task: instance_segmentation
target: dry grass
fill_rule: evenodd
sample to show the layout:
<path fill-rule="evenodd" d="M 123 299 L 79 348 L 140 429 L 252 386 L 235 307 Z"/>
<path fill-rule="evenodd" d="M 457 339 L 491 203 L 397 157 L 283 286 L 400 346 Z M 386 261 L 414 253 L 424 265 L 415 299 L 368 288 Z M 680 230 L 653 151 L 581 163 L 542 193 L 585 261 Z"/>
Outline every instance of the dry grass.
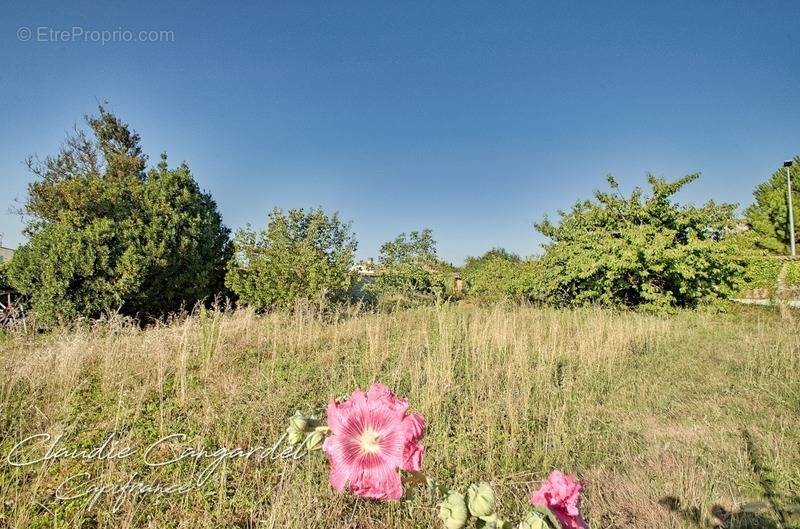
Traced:
<path fill-rule="evenodd" d="M 791 506 L 800 502 L 800 331 L 771 312 L 755 310 L 734 314 L 684 313 L 668 317 L 594 310 L 564 311 L 511 307 L 443 307 L 381 314 L 351 314 L 325 322 L 308 311 L 259 317 L 249 312 L 197 314 L 164 327 L 141 330 L 129 326 L 99 325 L 51 336 L 7 338 L 0 346 L 0 452 L 5 456 L 16 442 L 36 432 L 64 433 L 64 447 L 95 447 L 112 431 L 120 432 L 122 443 L 141 448 L 170 433 L 187 433 L 187 444 L 214 448 L 273 444 L 281 435 L 287 417 L 296 409 L 308 411 L 376 380 L 391 386 L 428 419 L 426 471 L 450 487 L 480 479 L 491 480 L 499 493 L 503 517 L 517 519 L 524 510 L 530 484 L 556 466 L 576 473 L 587 481 L 586 512 L 593 527 L 792 527 Z M 181 527 L 304 527 L 415 528 L 439 527 L 434 502 L 421 493 L 407 502 L 375 503 L 337 495 L 328 488 L 326 462 L 319 453 L 298 461 L 227 462 L 201 490 L 182 495 L 150 495 L 126 500 L 115 513 L 106 497 L 91 511 L 84 501 L 56 501 L 52 492 L 67 477 L 86 471 L 108 482 L 123 482 L 135 471 L 145 482 L 189 482 L 200 469 L 190 461 L 158 468 L 146 468 L 138 457 L 110 462 L 61 461 L 24 467 L 0 466 L 0 527 Z"/>

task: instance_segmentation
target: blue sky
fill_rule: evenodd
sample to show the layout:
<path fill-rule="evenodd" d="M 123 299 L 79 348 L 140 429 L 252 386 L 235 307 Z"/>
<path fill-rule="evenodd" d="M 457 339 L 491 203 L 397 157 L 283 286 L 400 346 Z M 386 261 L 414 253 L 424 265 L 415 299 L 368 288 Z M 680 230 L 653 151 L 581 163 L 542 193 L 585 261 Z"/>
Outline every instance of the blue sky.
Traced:
<path fill-rule="evenodd" d="M 442 257 L 455 263 L 498 245 L 526 256 L 537 252 L 544 239 L 532 230 L 532 223 L 605 185 L 605 174 L 614 174 L 626 189 L 643 183 L 646 171 L 672 178 L 699 171 L 704 176 L 679 196 L 684 202 L 723 201 L 749 204 L 753 186 L 773 172 L 784 158 L 800 153 L 800 2 L 518 2 L 327 2 L 256 2 L 238 5 L 213 2 L 6 3 L 0 23 L 0 232 L 5 246 L 22 243 L 20 218 L 7 212 L 14 199 L 23 199 L 30 178 L 22 162 L 29 155 L 55 153 L 66 132 L 103 99 L 139 132 L 152 161 L 165 149 L 174 164 L 186 159 L 202 187 L 214 195 L 228 227 L 263 226 L 271 208 L 324 206 L 353 222 L 361 257 L 376 255 L 380 244 L 402 231 L 432 227 Z M 172 31 L 174 38 L 163 42 L 92 42 L 92 31 L 142 31 Z M 54 43 L 48 29 L 73 31 L 74 26 L 86 36 Z M 31 39 L 23 42 L 18 36 L 21 27 L 32 29 Z"/>

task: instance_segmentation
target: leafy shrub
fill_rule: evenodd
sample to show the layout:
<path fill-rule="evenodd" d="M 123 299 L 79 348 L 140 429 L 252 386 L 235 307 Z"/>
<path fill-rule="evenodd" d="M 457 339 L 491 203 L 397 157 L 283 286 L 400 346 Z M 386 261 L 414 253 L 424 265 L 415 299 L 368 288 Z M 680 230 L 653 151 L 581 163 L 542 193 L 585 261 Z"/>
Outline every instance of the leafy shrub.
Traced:
<path fill-rule="evenodd" d="M 146 171 L 146 159 L 141 150 L 139 136 L 115 116 L 101 107 L 99 116 L 86 118 L 93 137 L 80 130 L 69 137 L 59 155 L 28 165 L 37 178 L 29 187 L 23 212 L 30 218 L 25 230 L 30 240 L 17 250 L 7 272 L 12 286 L 30 298 L 32 310 L 40 324 L 48 326 L 80 317 L 96 317 L 108 311 L 118 311 L 127 315 L 159 316 L 218 293 L 223 286 L 224 263 L 227 255 L 228 233 L 210 196 L 200 191 L 187 166 L 169 170 L 165 154 L 156 168 Z"/>
<path fill-rule="evenodd" d="M 787 287 L 791 287 L 795 288 L 800 287 L 800 261 L 789 261 L 785 263 L 787 267 L 787 271 L 785 279 L 785 283 Z"/>
<path fill-rule="evenodd" d="M 776 291 L 778 277 L 784 262 L 773 258 L 769 258 L 765 256 L 749 256 L 746 260 L 742 275 L 742 281 L 739 292 L 739 295 L 743 296 L 772 297 Z"/>
<path fill-rule="evenodd" d="M 429 228 L 419 232 L 414 230 L 408 234 L 402 233 L 393 240 L 381 246 L 379 260 L 379 272 L 375 280 L 366 287 L 367 291 L 374 294 L 380 305 L 399 305 L 404 306 L 428 303 L 449 298 L 454 295 L 453 282 L 453 267 L 439 260 L 436 253 L 436 243 Z"/>
<path fill-rule="evenodd" d="M 7 272 L 8 262 L 0 259 L 0 292 L 10 290 L 11 286 L 8 279 Z"/>
<path fill-rule="evenodd" d="M 723 299 L 737 290 L 743 269 L 734 244 L 726 240 L 735 228 L 734 205 L 709 203 L 701 207 L 680 206 L 671 199 L 683 186 L 696 179 L 699 175 L 690 175 L 670 183 L 650 175 L 648 179 L 652 192 L 648 197 L 638 188 L 628 197 L 621 196 L 614 178 L 608 178 L 612 193 L 596 192 L 594 201 L 579 201 L 569 213 L 560 212 L 561 220 L 555 225 L 546 219 L 537 225 L 537 229 L 552 240 L 542 260 L 544 296 L 551 302 L 568 305 L 593 304 L 638 307 L 661 310 L 677 307 L 694 307 L 701 303 Z"/>
<path fill-rule="evenodd" d="M 291 308 L 298 300 L 307 300 L 315 303 L 344 301 L 349 297 L 354 278 L 350 271 L 357 243 L 350 229 L 350 225 L 342 222 L 337 213 L 329 216 L 319 208 L 306 212 L 302 209 L 293 209 L 285 213 L 277 208 L 270 214 L 267 229 L 258 234 L 249 227 L 237 231 L 234 238 L 234 258 L 229 262 L 226 283 L 238 296 L 241 303 L 261 309 Z"/>
<path fill-rule="evenodd" d="M 523 261 L 517 256 L 500 249 L 494 249 L 478 258 L 468 258 L 463 271 L 467 295 L 483 301 L 490 302 L 505 300 L 536 300 L 539 296 L 537 290 L 540 284 L 540 267 L 537 261 Z"/>

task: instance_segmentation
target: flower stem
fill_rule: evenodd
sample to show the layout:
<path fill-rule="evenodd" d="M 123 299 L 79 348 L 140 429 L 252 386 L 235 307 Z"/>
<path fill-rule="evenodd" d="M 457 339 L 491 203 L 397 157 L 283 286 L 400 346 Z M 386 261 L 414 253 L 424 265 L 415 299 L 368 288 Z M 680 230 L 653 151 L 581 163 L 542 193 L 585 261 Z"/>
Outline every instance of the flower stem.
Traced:
<path fill-rule="evenodd" d="M 408 471 L 409 476 L 403 478 L 403 482 L 411 484 L 419 484 L 427 486 L 433 494 L 437 492 L 444 495 L 448 494 L 450 491 L 433 478 L 427 476 L 423 473 L 419 471 Z"/>

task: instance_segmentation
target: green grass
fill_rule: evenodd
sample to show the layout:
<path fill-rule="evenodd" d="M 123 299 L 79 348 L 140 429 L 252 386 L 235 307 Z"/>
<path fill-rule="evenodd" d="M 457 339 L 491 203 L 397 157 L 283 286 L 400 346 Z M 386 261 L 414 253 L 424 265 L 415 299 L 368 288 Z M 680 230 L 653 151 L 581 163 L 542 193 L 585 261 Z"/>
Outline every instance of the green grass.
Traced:
<path fill-rule="evenodd" d="M 532 485 L 556 467 L 578 474 L 587 484 L 585 510 L 592 527 L 797 527 L 791 508 L 800 502 L 800 334 L 796 324 L 768 310 L 743 310 L 727 314 L 687 312 L 666 316 L 596 310 L 564 311 L 532 308 L 443 306 L 382 314 L 351 314 L 325 321 L 306 311 L 259 316 L 245 311 L 223 315 L 206 313 L 147 331 L 123 325 L 103 325 L 46 336 L 9 338 L 0 343 L 0 452 L 4 457 L 18 440 L 39 432 L 62 433 L 67 447 L 95 447 L 110 431 L 118 431 L 125 444 L 142 447 L 170 433 L 186 433 L 189 444 L 215 448 L 274 444 L 294 410 L 310 411 L 333 399 L 378 380 L 390 386 L 428 419 L 426 471 L 447 486 L 465 488 L 471 481 L 490 480 L 498 492 L 501 518 L 520 520 Z M 89 511 L 84 500 L 58 501 L 52 492 L 68 476 L 87 471 L 108 481 L 123 481 L 136 471 L 143 481 L 169 484 L 189 481 L 199 473 L 198 465 L 188 462 L 150 469 L 137 457 L 111 462 L 62 461 L 25 467 L 0 466 L 0 527 L 187 527 L 437 528 L 436 503 L 421 493 L 404 502 L 378 503 L 335 494 L 327 484 L 327 462 L 318 452 L 300 461 L 229 462 L 202 489 L 183 495 L 154 495 L 125 500 L 115 513 L 107 497 Z"/>

